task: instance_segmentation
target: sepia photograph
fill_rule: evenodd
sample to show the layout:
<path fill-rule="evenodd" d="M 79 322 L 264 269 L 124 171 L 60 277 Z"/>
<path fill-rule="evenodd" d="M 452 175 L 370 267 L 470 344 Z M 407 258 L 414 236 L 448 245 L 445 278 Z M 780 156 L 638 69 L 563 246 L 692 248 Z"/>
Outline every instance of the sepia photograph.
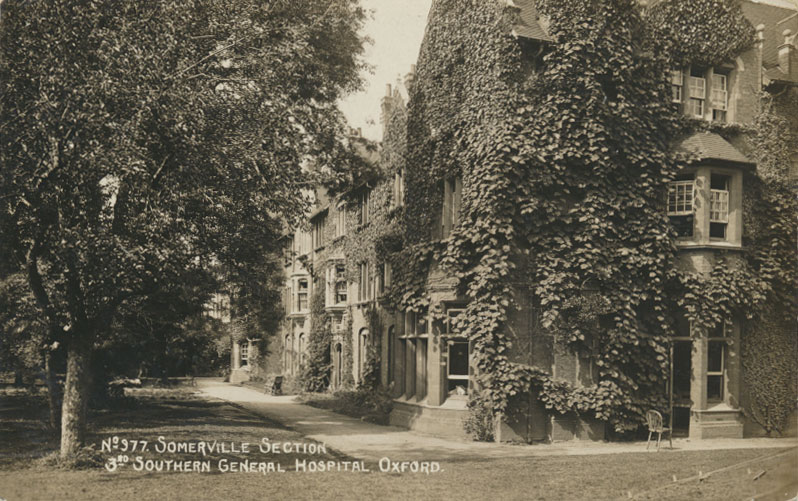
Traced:
<path fill-rule="evenodd" d="M 733 500 L 798 501 L 798 0 L 0 0 L 0 501 L 99 500 Z"/>

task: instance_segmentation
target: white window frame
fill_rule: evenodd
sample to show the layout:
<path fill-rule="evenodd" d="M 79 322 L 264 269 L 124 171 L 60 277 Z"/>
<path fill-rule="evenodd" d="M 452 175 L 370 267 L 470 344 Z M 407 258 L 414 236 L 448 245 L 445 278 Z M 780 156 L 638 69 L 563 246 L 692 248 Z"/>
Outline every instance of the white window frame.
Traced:
<path fill-rule="evenodd" d="M 684 98 L 683 94 L 684 84 L 684 76 L 682 70 L 671 70 L 671 75 L 670 79 L 672 91 L 672 103 L 682 103 Z"/>
<path fill-rule="evenodd" d="M 667 216 L 680 216 L 693 214 L 696 193 L 694 180 L 688 180 L 684 181 L 676 181 L 670 182 L 668 186 L 667 211 Z M 680 199 L 680 190 L 685 194 Z"/>
<path fill-rule="evenodd" d="M 689 95 L 688 110 L 692 116 L 703 118 L 705 112 L 706 90 L 706 78 L 702 77 L 696 77 L 691 75 L 689 78 Z M 697 106 L 697 110 L 693 109 Z"/>
<path fill-rule="evenodd" d="M 728 224 L 729 220 L 729 190 L 724 190 L 710 189 L 710 223 L 724 223 Z"/>
<path fill-rule="evenodd" d="M 309 279 L 297 279 L 296 310 L 297 312 L 308 311 L 309 307 L 310 291 L 310 283 Z M 302 307 L 302 300 L 300 299 L 303 294 L 305 297 L 305 308 Z M 305 281 L 305 286 L 303 289 L 300 284 Z"/>
<path fill-rule="evenodd" d="M 249 359 L 249 341 L 240 343 L 240 361 L 241 361 L 240 365 L 243 366 L 248 365 Z"/>
<path fill-rule="evenodd" d="M 711 105 L 714 110 L 727 111 L 728 109 L 728 77 L 723 74 L 714 73 L 712 76 L 711 99 Z M 716 82 L 722 82 L 721 86 L 716 86 Z"/>

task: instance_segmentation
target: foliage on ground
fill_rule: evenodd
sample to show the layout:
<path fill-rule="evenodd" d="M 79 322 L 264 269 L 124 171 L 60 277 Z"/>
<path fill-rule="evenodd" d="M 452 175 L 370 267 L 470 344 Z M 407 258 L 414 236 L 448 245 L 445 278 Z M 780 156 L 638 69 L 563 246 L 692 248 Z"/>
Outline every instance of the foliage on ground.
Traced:
<path fill-rule="evenodd" d="M 319 408 L 329 410 L 352 417 L 360 418 L 366 421 L 378 424 L 387 425 L 389 421 L 389 416 L 392 409 L 393 401 L 388 392 L 380 389 L 359 388 L 355 390 L 343 390 L 332 393 L 308 393 L 298 396 L 298 400 L 308 405 Z"/>

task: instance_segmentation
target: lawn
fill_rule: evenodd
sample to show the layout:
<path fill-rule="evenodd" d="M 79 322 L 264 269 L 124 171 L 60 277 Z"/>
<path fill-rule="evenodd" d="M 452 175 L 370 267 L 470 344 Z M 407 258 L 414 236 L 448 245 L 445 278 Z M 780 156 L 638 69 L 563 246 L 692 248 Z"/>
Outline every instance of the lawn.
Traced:
<path fill-rule="evenodd" d="M 47 466 L 39 458 L 55 450 L 57 443 L 44 429 L 45 403 L 43 396 L 0 393 L 0 497 L 9 501 L 32 499 L 104 499 L 123 500 L 162 499 L 441 499 L 628 499 L 629 493 L 636 499 L 745 499 L 771 492 L 765 499 L 788 499 L 798 492 L 795 482 L 785 491 L 792 494 L 785 497 L 778 487 L 795 480 L 798 452 L 769 449 L 704 452 L 670 452 L 589 456 L 568 456 L 451 461 L 441 463 L 442 471 L 436 474 L 380 473 L 377 465 L 367 465 L 371 473 L 304 473 L 292 471 L 295 459 L 345 461 L 333 451 L 320 455 L 293 453 L 273 456 L 256 451 L 262 436 L 272 441 L 312 443 L 294 432 L 222 402 L 201 400 L 186 390 L 137 390 L 124 406 L 93 414 L 90 441 L 100 450 L 102 441 L 114 437 L 147 440 L 152 448 L 160 435 L 175 442 L 218 441 L 253 444 L 255 452 L 212 452 L 206 457 L 214 463 L 221 459 L 234 460 L 278 461 L 288 471 L 284 473 L 194 473 L 134 472 L 128 465 L 112 473 L 101 467 L 75 471 Z M 152 459 L 196 459 L 202 455 L 189 453 L 159 454 L 151 450 L 141 454 Z M 673 482 L 672 476 L 683 479 L 745 462 L 750 462 L 709 476 L 702 481 Z M 752 479 L 765 470 L 758 480 Z"/>

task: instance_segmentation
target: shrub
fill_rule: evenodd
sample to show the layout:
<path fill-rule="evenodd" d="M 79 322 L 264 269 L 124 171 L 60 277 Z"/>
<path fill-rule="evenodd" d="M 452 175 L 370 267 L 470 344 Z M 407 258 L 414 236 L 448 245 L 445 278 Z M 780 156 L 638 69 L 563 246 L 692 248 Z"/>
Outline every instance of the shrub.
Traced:
<path fill-rule="evenodd" d="M 489 402 L 481 396 L 471 396 L 468 402 L 468 414 L 463 421 L 464 431 L 476 441 L 494 441 L 494 418 L 492 408 Z"/>

